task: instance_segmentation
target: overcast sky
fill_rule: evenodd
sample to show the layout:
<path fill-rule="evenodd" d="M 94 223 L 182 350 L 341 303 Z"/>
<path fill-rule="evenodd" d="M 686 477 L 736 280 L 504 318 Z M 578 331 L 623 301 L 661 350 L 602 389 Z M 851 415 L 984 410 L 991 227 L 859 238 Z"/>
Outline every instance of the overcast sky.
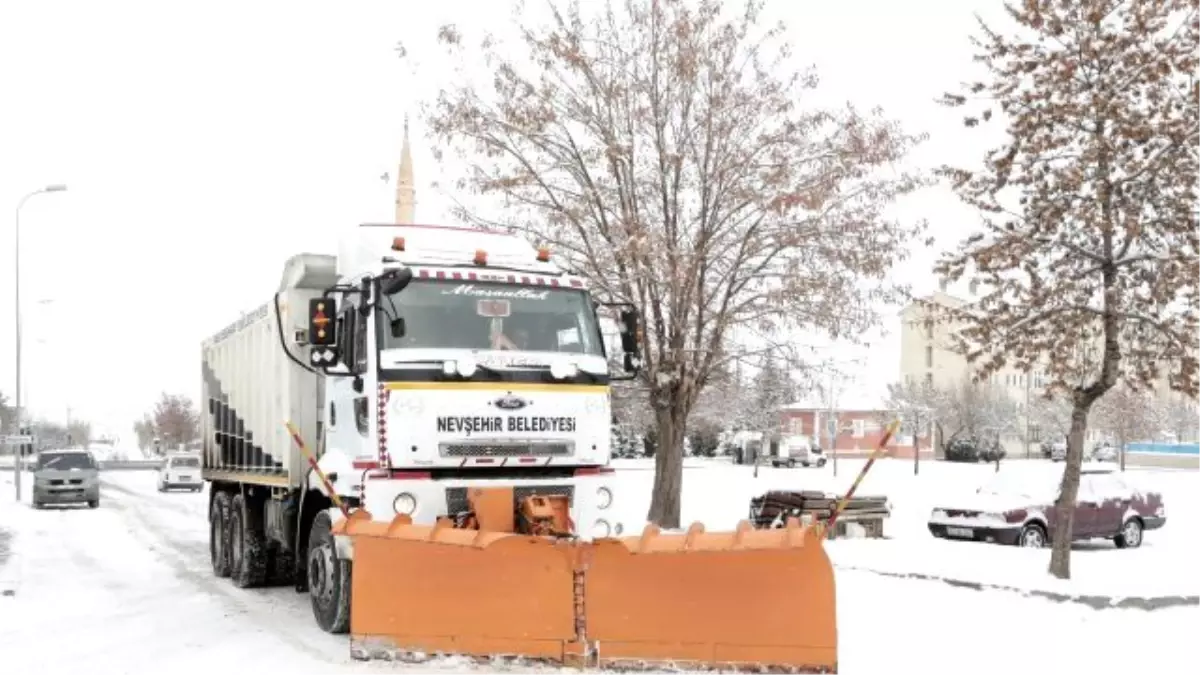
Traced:
<path fill-rule="evenodd" d="M 392 187 L 379 178 L 398 162 L 403 115 L 435 91 L 440 73 L 431 52 L 435 27 L 452 19 L 469 31 L 507 20 L 507 2 L 294 1 L 5 0 L 0 5 L 0 207 L 0 348 L 0 391 L 13 395 L 13 212 L 22 195 L 48 183 L 66 183 L 68 192 L 37 196 L 22 210 L 22 279 L 25 393 L 35 414 L 63 419 L 69 407 L 103 431 L 132 438 L 131 423 L 164 390 L 200 396 L 200 341 L 271 297 L 286 258 L 297 252 L 335 252 L 338 231 L 361 221 L 392 221 Z M 797 54 L 819 67 L 822 97 L 881 107 L 913 129 L 934 135 L 912 160 L 923 165 L 977 160 L 982 144 L 958 126 L 958 116 L 933 104 L 933 98 L 969 75 L 974 10 L 994 14 L 999 0 L 776 0 L 792 27 Z M 933 189 L 897 207 L 903 217 L 929 219 L 939 246 L 950 245 L 973 227 L 976 218 L 943 189 Z M 885 327 L 893 333 L 866 350 L 838 350 L 842 358 L 861 356 L 862 388 L 876 393 L 899 372 L 897 322 L 892 316 Z M 419 222 L 446 222 L 447 199 L 428 188 L 437 176 L 427 145 L 414 137 Z M 920 290 L 931 290 L 933 252 L 920 250 L 897 273 Z M 400 41 L 426 65 L 415 79 L 393 50 Z"/>

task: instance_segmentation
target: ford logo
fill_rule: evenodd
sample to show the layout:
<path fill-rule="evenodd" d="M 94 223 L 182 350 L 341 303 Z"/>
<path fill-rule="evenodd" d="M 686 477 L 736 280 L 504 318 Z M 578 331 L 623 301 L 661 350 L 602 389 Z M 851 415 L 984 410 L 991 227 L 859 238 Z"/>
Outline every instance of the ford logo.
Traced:
<path fill-rule="evenodd" d="M 511 411 L 521 410 L 531 403 L 509 392 L 505 395 L 495 400 L 492 404 L 499 409 Z"/>

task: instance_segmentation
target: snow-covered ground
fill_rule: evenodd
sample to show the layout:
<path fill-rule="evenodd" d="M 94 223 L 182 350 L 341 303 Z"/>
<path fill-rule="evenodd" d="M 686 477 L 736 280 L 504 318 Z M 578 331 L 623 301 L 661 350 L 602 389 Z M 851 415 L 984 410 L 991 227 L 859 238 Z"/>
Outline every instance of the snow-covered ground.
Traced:
<path fill-rule="evenodd" d="M 345 639 L 323 634 L 312 623 L 307 598 L 289 589 L 239 590 L 208 572 L 206 494 L 156 493 L 153 472 L 106 472 L 101 508 L 35 511 L 13 502 L 12 473 L 0 471 L 0 657 L 4 673 L 84 671 L 96 675 L 182 668 L 188 672 L 235 667 L 242 671 L 270 668 L 295 673 L 457 672 L 482 669 L 452 659 L 417 665 L 352 662 Z M 1006 674 L 1027 670 L 1165 674 L 1189 672 L 1200 607 L 1156 610 L 1102 609 L 997 590 L 975 591 L 933 581 L 891 577 L 868 571 L 916 572 L 1026 587 L 1054 587 L 1043 578 L 1048 552 L 934 540 L 922 528 L 931 504 L 959 490 L 971 490 L 988 477 L 989 467 L 925 463 L 920 477 L 912 477 L 910 463 L 888 460 L 877 465 L 860 492 L 889 495 L 894 507 L 887 540 L 833 542 L 828 546 L 837 568 L 841 673 Z M 1169 521 L 1165 529 L 1150 533 L 1139 551 L 1080 549 L 1073 558 L 1076 577 L 1066 589 L 1077 593 L 1196 592 L 1199 473 L 1146 472 L 1137 479 L 1166 492 Z M 685 471 L 684 520 L 702 520 L 712 529 L 728 527 L 746 514 L 749 497 L 771 488 L 822 489 L 848 485 L 862 461 L 841 461 L 836 479 L 830 469 L 761 470 L 757 479 L 749 468 L 693 459 Z M 649 461 L 619 462 L 625 512 L 634 519 L 645 514 L 652 475 Z"/>
<path fill-rule="evenodd" d="M 1047 551 L 936 539 L 929 534 L 925 524 L 933 507 L 952 505 L 955 498 L 971 493 L 995 476 L 995 465 L 923 461 L 915 477 L 911 460 L 884 459 L 875 463 L 858 489 L 857 495 L 885 495 L 894 508 L 884 528 L 889 540 L 852 540 L 831 542 L 827 548 L 836 565 L 895 573 L 917 573 L 992 584 L 1072 594 L 1123 596 L 1200 595 L 1200 472 L 1168 470 L 1128 470 L 1123 477 L 1132 484 L 1163 493 L 1168 520 L 1164 529 L 1147 532 L 1141 549 L 1119 551 L 1107 540 L 1077 544 L 1072 559 L 1072 580 L 1063 583 L 1046 575 Z M 684 464 L 683 520 L 703 522 L 709 530 L 730 529 L 748 515 L 750 498 L 771 490 L 823 490 L 844 494 L 866 462 L 862 459 L 841 459 L 836 477 L 832 467 L 783 469 L 760 468 L 756 479 L 753 468 L 720 461 L 690 458 Z M 653 460 L 621 460 L 614 462 L 626 475 L 621 484 L 631 502 L 624 505 L 630 519 L 645 518 L 653 476 Z M 1001 463 L 1001 471 L 1058 481 L 1064 464 L 1040 460 L 1017 460 Z"/>

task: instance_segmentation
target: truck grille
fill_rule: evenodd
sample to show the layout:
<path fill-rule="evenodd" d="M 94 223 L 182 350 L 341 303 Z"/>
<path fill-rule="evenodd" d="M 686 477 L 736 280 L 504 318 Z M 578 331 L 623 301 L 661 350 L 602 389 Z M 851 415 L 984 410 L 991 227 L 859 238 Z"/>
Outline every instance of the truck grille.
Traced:
<path fill-rule="evenodd" d="M 514 499 L 514 511 L 518 502 L 527 497 L 534 495 L 554 496 L 558 495 L 567 496 L 569 504 L 573 505 L 573 485 L 546 485 L 542 486 L 516 486 L 513 491 Z M 452 487 L 446 489 L 447 515 L 454 515 L 468 511 L 467 487 Z"/>
<path fill-rule="evenodd" d="M 444 457 L 502 457 L 525 456 L 566 456 L 572 454 L 574 444 L 561 442 L 519 442 L 517 443 L 443 443 L 439 445 L 439 454 Z"/>

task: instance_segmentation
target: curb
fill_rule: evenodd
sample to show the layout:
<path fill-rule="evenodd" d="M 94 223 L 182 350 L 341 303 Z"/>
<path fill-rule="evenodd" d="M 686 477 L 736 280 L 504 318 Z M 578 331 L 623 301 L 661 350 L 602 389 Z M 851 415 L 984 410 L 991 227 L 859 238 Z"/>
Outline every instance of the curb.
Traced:
<path fill-rule="evenodd" d="M 1028 597 L 1044 598 L 1059 603 L 1072 603 L 1087 606 L 1097 610 L 1112 609 L 1136 609 L 1144 611 L 1151 611 L 1188 606 L 1200 606 L 1200 595 L 1140 596 L 1072 595 L 1058 592 L 971 581 L 913 572 L 901 573 L 859 567 L 838 565 L 837 569 L 864 572 L 892 578 L 902 578 L 938 582 L 954 587 L 979 591 L 998 590 L 1017 594 Z"/>

